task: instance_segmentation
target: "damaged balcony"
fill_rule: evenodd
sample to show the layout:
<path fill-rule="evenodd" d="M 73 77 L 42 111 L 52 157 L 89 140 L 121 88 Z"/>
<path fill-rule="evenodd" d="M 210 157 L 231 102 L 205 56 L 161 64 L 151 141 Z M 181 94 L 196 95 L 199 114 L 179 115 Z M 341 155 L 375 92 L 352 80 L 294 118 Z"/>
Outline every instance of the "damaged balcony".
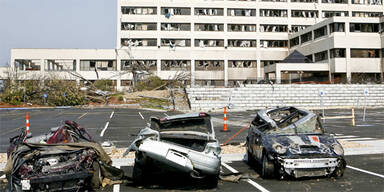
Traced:
<path fill-rule="evenodd" d="M 157 13 L 157 8 L 155 7 L 123 7 L 121 8 L 122 14 L 131 15 L 156 15 Z"/>
<path fill-rule="evenodd" d="M 124 47 L 142 47 L 157 46 L 157 39 L 132 39 L 122 38 L 121 41 L 121 46 Z"/>
<path fill-rule="evenodd" d="M 254 24 L 228 24 L 227 29 L 228 32 L 256 32 L 256 25 Z"/>
<path fill-rule="evenodd" d="M 325 18 L 335 17 L 338 16 L 343 17 L 347 17 L 349 16 L 348 11 L 322 11 L 322 17 Z"/>
<path fill-rule="evenodd" d="M 265 24 L 261 24 L 260 27 L 260 32 L 287 32 L 288 30 L 288 25 L 279 25 Z"/>
<path fill-rule="evenodd" d="M 197 16 L 223 16 L 224 14 L 224 9 L 222 8 L 194 8 L 194 15 Z"/>
<path fill-rule="evenodd" d="M 121 25 L 121 30 L 125 30 L 142 31 L 156 31 L 157 29 L 157 23 L 133 23 L 122 22 Z"/>
<path fill-rule="evenodd" d="M 256 40 L 252 40 L 236 39 L 229 39 L 228 42 L 228 47 L 257 47 L 257 45 Z"/>
<path fill-rule="evenodd" d="M 283 9 L 284 10 L 276 9 L 260 9 L 260 16 L 263 17 L 288 17 L 287 10 Z"/>
<path fill-rule="evenodd" d="M 208 23 L 210 24 L 200 23 L 196 23 L 195 26 L 195 31 L 224 31 L 224 24 L 214 24 Z"/>
<path fill-rule="evenodd" d="M 189 39 L 161 39 L 161 46 L 164 47 L 168 47 L 172 48 L 179 47 L 190 47 L 191 45 L 191 40 Z"/>
<path fill-rule="evenodd" d="M 121 70 L 124 71 L 140 70 L 147 71 L 156 71 L 157 69 L 157 61 L 155 60 L 121 60 Z"/>
<path fill-rule="evenodd" d="M 291 28 L 291 32 L 298 32 L 305 29 L 311 25 L 292 25 Z"/>
<path fill-rule="evenodd" d="M 21 71 L 40 71 L 41 69 L 41 60 L 33 59 L 15 59 L 15 69 L 17 69 Z"/>
<path fill-rule="evenodd" d="M 49 60 L 44 60 L 45 71 L 75 71 L 76 69 L 76 60 L 66 59 L 57 59 L 55 60 L 51 59 Z"/>
<path fill-rule="evenodd" d="M 201 47 L 199 48 L 210 47 L 224 47 L 224 40 L 222 39 L 195 39 L 195 47 Z"/>
<path fill-rule="evenodd" d="M 191 24 L 189 23 L 161 23 L 161 30 L 164 31 L 191 31 Z"/>
<path fill-rule="evenodd" d="M 288 41 L 286 40 L 260 40 L 260 47 L 267 48 L 287 48 L 288 46 Z"/>
<path fill-rule="evenodd" d="M 256 16 L 256 9 L 242 9 L 228 8 L 227 15 L 230 16 L 243 16 L 247 17 Z"/>
<path fill-rule="evenodd" d="M 164 71 L 190 71 L 191 65 L 191 61 L 189 60 L 161 60 L 161 70 Z"/>

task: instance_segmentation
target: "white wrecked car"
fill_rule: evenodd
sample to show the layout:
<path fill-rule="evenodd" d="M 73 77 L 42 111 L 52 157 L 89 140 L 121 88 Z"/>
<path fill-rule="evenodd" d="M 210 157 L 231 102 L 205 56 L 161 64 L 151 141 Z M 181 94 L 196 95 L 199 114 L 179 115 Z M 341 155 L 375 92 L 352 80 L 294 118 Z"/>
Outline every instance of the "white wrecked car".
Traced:
<path fill-rule="evenodd" d="M 145 174 L 156 168 L 163 170 L 188 173 L 192 178 L 204 178 L 212 184 L 217 185 L 221 162 L 221 147 L 216 139 L 210 115 L 206 113 L 191 113 L 164 117 L 160 119 L 152 116 L 150 127 L 143 128 L 137 137 L 124 154 L 125 155 L 132 150 L 136 151 L 136 155 L 133 173 L 133 177 L 134 181 L 139 183 L 143 181 Z"/>

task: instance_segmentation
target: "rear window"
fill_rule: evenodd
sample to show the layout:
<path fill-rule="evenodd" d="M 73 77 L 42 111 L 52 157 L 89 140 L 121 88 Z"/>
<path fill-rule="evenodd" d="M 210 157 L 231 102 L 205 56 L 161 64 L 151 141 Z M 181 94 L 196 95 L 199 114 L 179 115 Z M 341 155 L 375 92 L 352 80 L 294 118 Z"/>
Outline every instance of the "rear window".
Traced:
<path fill-rule="evenodd" d="M 193 131 L 206 133 L 210 133 L 211 131 L 211 123 L 209 118 L 205 118 L 197 117 L 199 118 L 195 118 L 179 119 L 166 121 L 160 122 L 160 131 Z"/>

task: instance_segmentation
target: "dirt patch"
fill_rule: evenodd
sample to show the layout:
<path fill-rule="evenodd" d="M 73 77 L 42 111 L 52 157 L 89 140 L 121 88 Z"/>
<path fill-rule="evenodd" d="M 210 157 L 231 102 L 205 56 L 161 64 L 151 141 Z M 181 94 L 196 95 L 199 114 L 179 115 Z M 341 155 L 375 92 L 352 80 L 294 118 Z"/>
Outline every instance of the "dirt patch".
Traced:
<path fill-rule="evenodd" d="M 338 140 L 340 144 L 341 144 L 343 148 L 359 148 L 370 147 L 370 145 L 362 144 L 355 142 L 342 140 Z"/>
<path fill-rule="evenodd" d="M 242 154 L 246 153 L 245 143 L 241 143 L 238 145 L 226 145 L 221 147 L 222 149 L 222 154 L 240 154 L 238 153 Z"/>
<path fill-rule="evenodd" d="M 155 91 L 144 91 L 129 93 L 128 93 L 123 96 L 127 99 L 142 98 L 139 96 L 142 96 L 155 97 L 168 99 L 170 96 L 169 92 L 166 90 L 159 90 Z"/>

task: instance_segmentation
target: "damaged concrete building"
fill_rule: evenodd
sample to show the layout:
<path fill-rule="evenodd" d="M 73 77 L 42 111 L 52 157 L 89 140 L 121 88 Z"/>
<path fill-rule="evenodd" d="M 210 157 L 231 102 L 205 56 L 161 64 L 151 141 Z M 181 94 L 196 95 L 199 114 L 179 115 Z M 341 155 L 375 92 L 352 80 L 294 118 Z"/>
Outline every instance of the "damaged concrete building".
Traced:
<path fill-rule="evenodd" d="M 208 1 L 196 0 L 166 1 L 144 0 L 118 0 L 117 15 L 117 44 L 115 49 L 11 49 L 11 66 L 19 71 L 22 79 L 32 79 L 36 73 L 50 74 L 67 79 L 81 81 L 66 71 L 74 71 L 91 80 L 104 79 L 112 79 L 118 90 L 123 90 L 131 85 L 133 76 L 130 71 L 133 62 L 144 65 L 150 72 L 165 80 L 170 79 L 181 73 L 187 73 L 189 78 L 185 80 L 185 84 L 196 86 L 231 86 L 244 83 L 255 83 L 264 79 L 270 79 L 285 83 L 295 78 L 304 81 L 314 76 L 318 82 L 339 79 L 343 82 L 353 82 L 353 77 L 366 76 L 373 79 L 380 79 L 383 69 L 384 31 L 383 0 L 363 1 L 348 0 L 338 1 L 316 0 L 284 0 L 280 1 L 262 0 L 216 0 Z M 271 66 L 282 61 L 296 50 L 313 62 L 307 65 L 301 63 L 292 64 L 281 70 Z"/>

